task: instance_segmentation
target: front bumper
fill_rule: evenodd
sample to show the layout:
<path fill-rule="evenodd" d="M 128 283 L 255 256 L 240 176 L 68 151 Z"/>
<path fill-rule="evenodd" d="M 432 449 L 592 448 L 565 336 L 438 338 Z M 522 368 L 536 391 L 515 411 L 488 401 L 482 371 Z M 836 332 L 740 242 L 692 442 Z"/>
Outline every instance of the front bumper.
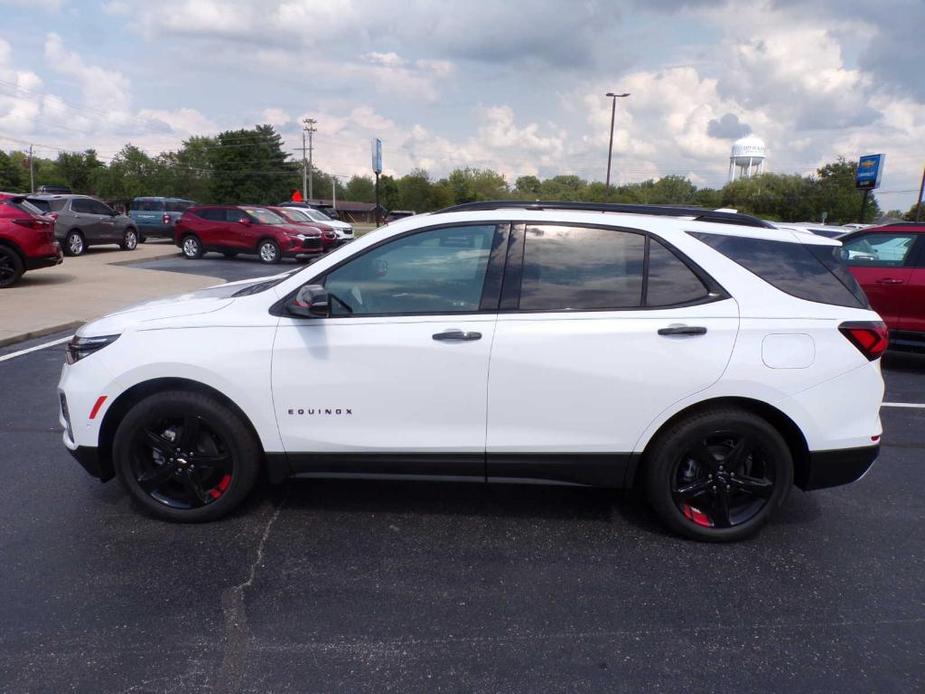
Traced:
<path fill-rule="evenodd" d="M 863 477 L 878 459 L 880 446 L 876 445 L 863 447 L 810 452 L 807 465 L 797 476 L 796 485 L 805 491 L 827 488 L 852 483 Z"/>
<path fill-rule="evenodd" d="M 104 460 L 99 453 L 99 449 L 95 447 L 78 446 L 74 449 L 68 448 L 69 453 L 78 461 L 88 474 L 99 479 L 102 483 L 108 481 L 114 477 L 114 471 L 111 460 Z"/>

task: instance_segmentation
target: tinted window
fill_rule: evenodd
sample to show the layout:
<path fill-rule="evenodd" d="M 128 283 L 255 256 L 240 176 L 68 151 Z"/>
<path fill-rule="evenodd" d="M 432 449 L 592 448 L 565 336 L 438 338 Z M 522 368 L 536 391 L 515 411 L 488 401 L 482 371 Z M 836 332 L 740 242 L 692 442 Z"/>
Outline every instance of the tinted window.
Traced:
<path fill-rule="evenodd" d="M 71 203 L 71 210 L 78 213 L 92 213 L 91 201 L 84 198 L 74 198 Z"/>
<path fill-rule="evenodd" d="M 664 245 L 653 238 L 650 240 L 648 274 L 646 301 L 646 306 L 665 306 L 689 303 L 698 301 L 708 296 L 708 290 L 698 277 L 676 256 Z"/>
<path fill-rule="evenodd" d="M 226 212 L 224 208 L 208 208 L 197 211 L 196 213 L 200 218 L 212 221 L 226 221 Z"/>
<path fill-rule="evenodd" d="M 896 267 L 905 265 L 916 240 L 916 234 L 888 233 L 863 234 L 844 241 L 842 249 L 842 257 L 851 266 Z"/>
<path fill-rule="evenodd" d="M 332 315 L 443 313 L 475 312 L 479 307 L 488 261 L 495 236 L 496 225 L 484 225 L 433 229 L 397 239 L 374 249 L 350 261 L 330 273 L 325 282 L 331 301 Z"/>
<path fill-rule="evenodd" d="M 234 208 L 226 208 L 224 211 L 224 221 L 239 223 L 242 219 L 248 219 L 248 214 L 240 209 Z"/>
<path fill-rule="evenodd" d="M 166 203 L 166 210 L 172 212 L 183 212 L 193 205 L 191 203 L 186 201 L 172 200 L 168 200 Z"/>
<path fill-rule="evenodd" d="M 287 220 L 269 210 L 263 208 L 245 207 L 244 209 L 247 213 L 261 224 L 276 225 L 287 223 Z"/>
<path fill-rule="evenodd" d="M 95 200 L 89 200 L 90 207 L 91 211 L 95 214 L 106 215 L 110 215 L 114 214 L 114 210 L 107 205 L 99 201 Z"/>
<path fill-rule="evenodd" d="M 155 211 L 153 212 L 163 211 L 165 207 L 163 200 L 139 200 L 137 199 L 132 202 L 131 209 L 133 211 Z"/>
<path fill-rule="evenodd" d="M 614 230 L 549 225 L 545 226 L 529 226 L 526 231 L 522 284 L 519 306 L 521 310 L 580 310 L 639 307 L 642 303 L 642 296 L 645 235 Z"/>
<path fill-rule="evenodd" d="M 51 205 L 48 200 L 40 199 L 28 199 L 30 203 L 37 208 L 44 214 L 45 214 L 51 211 Z"/>
<path fill-rule="evenodd" d="M 828 267 L 842 265 L 837 256 L 838 247 L 817 247 L 800 243 L 701 233 L 690 234 L 744 267 L 768 283 L 793 296 L 815 302 L 853 307 L 866 307 L 866 301 L 862 300 L 863 293 L 856 293 L 857 284 L 843 273 L 836 274 Z"/>

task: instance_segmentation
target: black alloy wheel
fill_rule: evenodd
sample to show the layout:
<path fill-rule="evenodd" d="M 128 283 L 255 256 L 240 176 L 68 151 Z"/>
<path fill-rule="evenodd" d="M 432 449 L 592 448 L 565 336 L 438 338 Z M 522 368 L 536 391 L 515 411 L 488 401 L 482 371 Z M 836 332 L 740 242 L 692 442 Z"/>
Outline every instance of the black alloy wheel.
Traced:
<path fill-rule="evenodd" d="M 758 530 L 787 496 L 793 480 L 792 459 L 789 449 L 777 430 L 765 420 L 751 413 L 736 409 L 707 411 L 677 424 L 656 441 L 646 463 L 647 485 L 650 501 L 666 525 L 684 535 L 695 539 L 718 541 L 743 539 Z"/>
<path fill-rule="evenodd" d="M 24 266 L 18 254 L 14 250 L 0 245 L 0 288 L 5 288 L 11 286 L 17 282 L 24 273 Z"/>
<path fill-rule="evenodd" d="M 216 519 L 228 513 L 246 497 L 255 483 L 259 466 L 260 448 L 252 432 L 237 414 L 209 395 L 183 391 L 169 391 L 151 396 L 133 407 L 120 424 L 114 441 L 113 458 L 120 480 L 136 500 L 149 511 L 164 519 L 195 522 Z"/>

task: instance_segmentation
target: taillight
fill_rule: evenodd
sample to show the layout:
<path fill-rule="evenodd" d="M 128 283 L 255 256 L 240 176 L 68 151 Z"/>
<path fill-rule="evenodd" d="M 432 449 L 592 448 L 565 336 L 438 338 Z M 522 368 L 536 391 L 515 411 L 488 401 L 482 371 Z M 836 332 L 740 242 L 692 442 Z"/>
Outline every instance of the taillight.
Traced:
<path fill-rule="evenodd" d="M 170 215 L 165 213 L 162 218 L 162 220 L 163 224 L 168 225 L 171 223 L 171 219 Z"/>
<path fill-rule="evenodd" d="M 879 321 L 842 322 L 838 327 L 839 331 L 869 360 L 872 361 L 880 357 L 887 349 L 889 342 L 888 330 L 885 324 Z"/>
<path fill-rule="evenodd" d="M 58 217 L 58 213 L 57 212 L 53 212 L 46 215 L 49 218 L 54 222 L 56 221 Z"/>
<path fill-rule="evenodd" d="M 19 218 L 11 220 L 12 222 L 21 226 L 35 230 L 47 230 L 50 224 L 44 220 L 35 218 Z"/>

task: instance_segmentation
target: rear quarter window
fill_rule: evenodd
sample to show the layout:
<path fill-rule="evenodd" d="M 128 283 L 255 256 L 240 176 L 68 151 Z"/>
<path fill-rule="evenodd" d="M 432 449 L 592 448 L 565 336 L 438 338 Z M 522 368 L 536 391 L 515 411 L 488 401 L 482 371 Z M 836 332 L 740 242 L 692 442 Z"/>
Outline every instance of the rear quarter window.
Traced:
<path fill-rule="evenodd" d="M 688 232 L 694 237 L 716 250 L 778 289 L 792 296 L 814 302 L 856 308 L 870 308 L 861 288 L 845 266 L 841 256 L 840 247 L 811 245 L 794 242 L 750 238 L 698 232 Z"/>

